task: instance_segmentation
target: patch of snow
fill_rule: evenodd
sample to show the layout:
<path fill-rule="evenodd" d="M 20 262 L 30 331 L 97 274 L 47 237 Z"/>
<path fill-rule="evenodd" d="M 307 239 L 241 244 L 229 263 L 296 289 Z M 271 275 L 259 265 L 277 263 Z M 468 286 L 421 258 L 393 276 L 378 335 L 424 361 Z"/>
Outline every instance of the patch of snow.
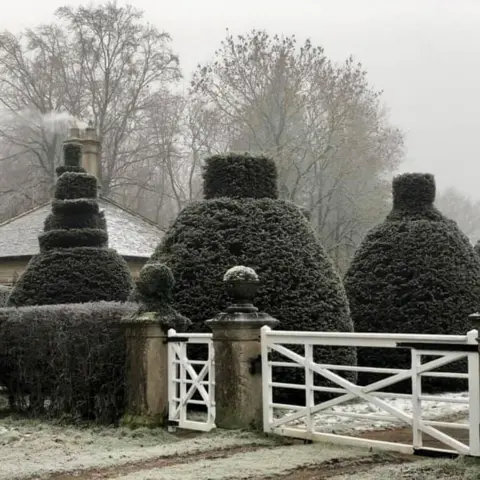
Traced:
<path fill-rule="evenodd" d="M 314 415 L 315 431 L 323 433 L 350 433 L 356 431 L 364 431 L 381 430 L 405 424 L 400 420 L 392 420 L 392 415 L 374 404 L 364 401 L 357 401 L 332 407 Z M 448 393 L 435 396 L 456 400 L 460 403 L 453 403 L 449 401 L 422 401 L 422 418 L 426 420 L 435 420 L 462 415 L 468 415 L 468 402 L 469 396 L 468 392 Z M 384 402 L 410 416 L 412 415 L 412 403 L 411 398 L 381 398 Z M 305 426 L 305 418 L 303 417 L 285 424 L 296 428 Z M 275 418 L 287 417 L 295 413 L 295 410 L 275 411 Z M 385 419 L 377 418 L 385 415 Z M 375 415 L 376 419 L 368 418 Z M 359 419 L 357 416 L 365 416 Z"/>

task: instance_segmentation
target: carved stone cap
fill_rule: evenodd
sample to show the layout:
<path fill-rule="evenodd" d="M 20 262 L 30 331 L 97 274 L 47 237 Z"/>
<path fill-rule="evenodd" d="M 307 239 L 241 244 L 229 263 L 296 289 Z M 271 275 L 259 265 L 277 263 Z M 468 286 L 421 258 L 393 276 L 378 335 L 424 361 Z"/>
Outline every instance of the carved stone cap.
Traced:
<path fill-rule="evenodd" d="M 187 318 L 177 313 L 175 313 L 164 315 L 158 312 L 145 312 L 143 313 L 137 313 L 126 316 L 121 319 L 121 324 L 131 327 L 138 326 L 138 327 L 150 325 L 157 325 L 161 327 L 164 332 L 166 332 L 173 327 L 178 332 L 183 332 L 191 325 L 191 321 Z"/>
<path fill-rule="evenodd" d="M 242 330 L 260 329 L 264 326 L 268 326 L 273 328 L 279 324 L 279 320 L 275 319 L 267 313 L 257 312 L 222 312 L 215 317 L 205 322 L 205 324 L 213 330 L 228 329 L 237 330 L 241 329 Z"/>
<path fill-rule="evenodd" d="M 469 315 L 469 318 L 471 322 L 473 327 L 478 330 L 480 329 L 480 312 L 476 312 L 474 313 Z"/>

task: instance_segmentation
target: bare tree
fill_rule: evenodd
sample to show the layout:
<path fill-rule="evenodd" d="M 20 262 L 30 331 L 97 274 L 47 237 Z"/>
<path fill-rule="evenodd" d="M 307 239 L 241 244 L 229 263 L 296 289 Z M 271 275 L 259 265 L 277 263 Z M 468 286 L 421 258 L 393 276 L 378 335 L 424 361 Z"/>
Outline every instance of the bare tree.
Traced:
<path fill-rule="evenodd" d="M 474 201 L 468 196 L 463 194 L 455 188 L 451 187 L 437 194 L 436 203 L 437 208 L 445 215 L 449 218 L 456 221 L 460 228 L 470 239 L 473 243 L 480 239 L 480 201 Z"/>
<path fill-rule="evenodd" d="M 67 125 L 48 124 L 50 119 L 61 118 L 92 120 L 98 129 L 102 140 L 103 160 L 100 180 L 104 194 L 108 195 L 113 184 L 117 189 L 124 170 L 142 162 L 146 152 L 137 132 L 141 117 L 150 106 L 155 94 L 180 78 L 178 60 L 169 47 L 170 36 L 143 22 L 143 13 L 130 6 L 119 6 L 112 1 L 103 5 L 73 8 L 63 7 L 57 10 L 55 23 L 28 30 L 17 36 L 5 31 L 0 37 L 0 102 L 6 113 L 0 119 L 0 141 L 18 147 L 18 156 L 27 157 L 34 168 L 38 169 L 37 180 L 51 186 L 59 159 L 60 147 Z M 11 118 L 16 118 L 16 124 L 12 126 Z"/>
<path fill-rule="evenodd" d="M 350 58 L 343 65 L 334 65 L 326 56 L 322 48 L 313 46 L 309 40 L 299 47 L 294 37 L 269 36 L 266 32 L 255 30 L 244 36 L 233 37 L 229 33 L 211 62 L 198 68 L 192 82 L 192 90 L 196 95 L 215 106 L 222 114 L 225 128 L 231 132 L 230 147 L 235 150 L 257 151 L 275 157 L 279 170 L 281 196 L 309 208 L 314 225 L 339 268 L 344 268 L 352 252 L 367 230 L 383 214 L 389 195 L 384 176 L 396 168 L 403 155 L 403 137 L 400 131 L 389 124 L 387 113 L 381 102 L 381 92 L 374 91 L 369 85 L 366 72 Z"/>

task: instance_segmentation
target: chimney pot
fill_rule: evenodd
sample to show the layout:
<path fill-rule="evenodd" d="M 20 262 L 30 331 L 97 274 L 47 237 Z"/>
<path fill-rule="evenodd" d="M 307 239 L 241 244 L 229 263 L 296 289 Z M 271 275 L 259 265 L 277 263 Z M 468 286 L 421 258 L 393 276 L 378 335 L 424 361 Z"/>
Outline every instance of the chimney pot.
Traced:
<path fill-rule="evenodd" d="M 69 138 L 72 139 L 76 139 L 80 137 L 80 131 L 78 127 L 71 127 L 69 131 Z"/>

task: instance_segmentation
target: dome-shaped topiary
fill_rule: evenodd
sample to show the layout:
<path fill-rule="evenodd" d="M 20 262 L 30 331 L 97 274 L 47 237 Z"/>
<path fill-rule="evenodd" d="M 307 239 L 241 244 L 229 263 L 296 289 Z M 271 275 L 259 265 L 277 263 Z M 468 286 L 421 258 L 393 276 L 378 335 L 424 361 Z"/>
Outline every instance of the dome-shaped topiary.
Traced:
<path fill-rule="evenodd" d="M 435 183 L 432 175 L 415 173 L 397 176 L 393 182 L 393 208 L 384 222 L 369 232 L 356 253 L 345 278 L 345 284 L 350 304 L 355 330 L 359 332 L 416 333 L 431 334 L 464 334 L 472 327 L 467 316 L 478 310 L 480 299 L 480 259 L 475 253 L 467 238 L 453 221 L 446 218 L 434 207 Z M 410 351 L 403 349 L 376 349 L 358 348 L 358 364 L 375 367 L 410 368 Z M 425 377 L 422 383 L 428 388 L 435 390 L 466 388 L 456 380 Z M 381 377 L 373 374 L 359 374 L 359 382 L 369 383 Z M 409 388 L 405 383 L 400 388 Z"/>
<path fill-rule="evenodd" d="M 478 240 L 474 246 L 474 250 L 480 257 L 480 239 L 479 242 Z"/>
<path fill-rule="evenodd" d="M 126 301 L 132 288 L 132 281 L 128 267 L 124 259 L 115 251 L 107 248 L 108 237 L 104 215 L 99 210 L 97 199 L 97 180 L 79 166 L 80 146 L 76 144 L 65 144 L 64 151 L 66 165 L 57 169 L 59 176 L 52 205 L 52 212 L 45 221 L 44 232 L 39 236 L 40 254 L 32 258 L 25 271 L 13 288 L 7 303 L 10 306 L 18 306 L 79 303 L 98 301 Z"/>
<path fill-rule="evenodd" d="M 262 157 L 258 159 L 250 156 L 238 157 L 231 155 L 207 159 L 204 173 L 205 191 L 209 199 L 189 205 L 179 215 L 149 261 L 166 263 L 172 270 L 176 283 L 173 291 L 175 307 L 192 320 L 194 331 L 209 331 L 203 323 L 225 309 L 230 303 L 222 280 L 226 271 L 237 264 L 253 268 L 262 279 L 255 300 L 255 306 L 281 321 L 280 329 L 315 331 L 351 331 L 352 327 L 345 291 L 331 261 L 316 237 L 311 226 L 298 207 L 289 202 L 278 200 L 273 183 L 277 173 L 272 168 L 273 162 Z M 316 358 L 328 363 L 355 364 L 355 350 L 348 348 L 327 348 L 316 348 Z M 301 373 L 286 368 L 282 373 L 284 381 L 299 381 Z M 266 172 L 267 178 L 257 176 L 260 171 Z M 298 391 L 289 390 L 288 394 L 296 395 Z"/>

